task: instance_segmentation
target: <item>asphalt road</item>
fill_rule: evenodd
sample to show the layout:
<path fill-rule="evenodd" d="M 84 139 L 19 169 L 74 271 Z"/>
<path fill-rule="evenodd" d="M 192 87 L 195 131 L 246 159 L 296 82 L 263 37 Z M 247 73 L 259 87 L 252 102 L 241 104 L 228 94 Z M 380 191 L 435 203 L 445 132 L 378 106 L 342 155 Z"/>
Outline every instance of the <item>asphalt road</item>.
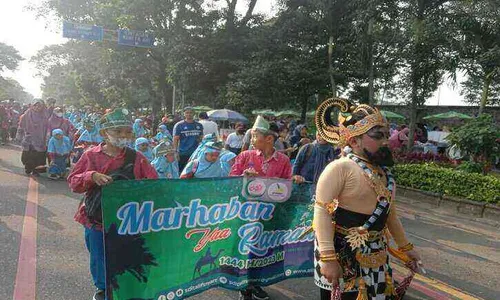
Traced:
<path fill-rule="evenodd" d="M 80 200 L 79 196 L 72 194 L 64 181 L 52 181 L 43 176 L 35 179 L 25 175 L 20 161 L 20 149 L 16 146 L 0 146 L 0 258 L 0 299 L 29 300 L 86 300 L 92 298 L 93 290 L 88 269 L 88 254 L 83 243 L 83 228 L 73 221 L 73 215 Z M 423 205 L 411 205 L 399 202 L 398 211 L 411 241 L 416 245 L 423 258 L 427 274 L 416 277 L 406 299 L 500 299 L 500 254 L 499 250 L 500 243 L 498 229 L 481 221 L 454 216 L 451 211 L 430 209 Z M 319 292 L 310 278 L 288 280 L 266 288 L 273 299 L 319 299 Z M 237 293 L 220 289 L 214 289 L 190 298 L 200 300 L 217 299 L 224 300 L 237 299 Z M 403 270 L 396 266 L 396 272 Z"/>

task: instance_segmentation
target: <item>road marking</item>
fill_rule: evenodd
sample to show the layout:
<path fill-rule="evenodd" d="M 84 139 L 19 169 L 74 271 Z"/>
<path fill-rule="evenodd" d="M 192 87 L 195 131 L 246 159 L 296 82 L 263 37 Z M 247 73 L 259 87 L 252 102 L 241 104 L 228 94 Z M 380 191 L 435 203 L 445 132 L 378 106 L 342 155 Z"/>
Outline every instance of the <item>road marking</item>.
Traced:
<path fill-rule="evenodd" d="M 442 292 L 443 292 L 446 293 L 445 296 L 452 296 L 458 299 L 463 300 L 480 300 L 483 298 L 478 298 L 465 293 L 461 291 L 456 288 L 442 282 L 438 280 L 429 278 L 424 276 L 420 274 L 416 274 L 411 284 L 411 287 L 433 298 L 430 299 L 444 299 Z M 392 264 L 393 268 L 399 272 L 400 274 L 404 274 L 408 273 L 408 270 L 397 264 Z M 437 292 L 430 289 L 426 286 L 429 286 L 440 291 L 441 292 Z M 424 285 L 414 281 L 417 280 L 425 284 Z"/>
<path fill-rule="evenodd" d="M 36 288 L 36 265 L 37 243 L 37 219 L 38 201 L 39 197 L 38 192 L 38 183 L 34 178 L 30 177 L 29 181 L 29 185 L 26 202 L 25 213 L 21 238 L 18 262 L 18 265 L 13 296 L 13 300 L 35 300 Z"/>

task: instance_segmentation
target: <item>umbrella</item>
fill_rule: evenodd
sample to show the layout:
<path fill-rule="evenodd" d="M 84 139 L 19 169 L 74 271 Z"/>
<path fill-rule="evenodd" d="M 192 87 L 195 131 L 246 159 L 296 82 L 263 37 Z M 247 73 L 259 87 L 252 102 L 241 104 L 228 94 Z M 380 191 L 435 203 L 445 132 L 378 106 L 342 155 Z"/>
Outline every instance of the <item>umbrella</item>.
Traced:
<path fill-rule="evenodd" d="M 277 111 L 276 116 L 280 117 L 281 116 L 290 116 L 301 117 L 301 114 L 295 111 L 291 110 L 285 110 L 283 111 L 278 112 Z"/>
<path fill-rule="evenodd" d="M 473 118 L 465 114 L 460 113 L 453 111 L 448 111 L 450 112 L 442 113 L 438 114 L 424 117 L 423 119 L 426 120 L 431 120 L 450 119 L 471 119 Z"/>
<path fill-rule="evenodd" d="M 205 112 L 213 110 L 213 109 L 207 106 L 197 106 L 193 107 L 193 109 L 195 112 Z"/>
<path fill-rule="evenodd" d="M 389 119 L 406 119 L 406 117 L 402 115 L 389 111 L 382 110 L 380 111 L 383 116 Z"/>
<path fill-rule="evenodd" d="M 207 112 L 208 117 L 211 119 L 221 121 L 226 121 L 239 122 L 248 123 L 248 119 L 239 113 L 231 110 L 225 109 L 220 109 L 218 110 L 212 110 Z"/>
<path fill-rule="evenodd" d="M 266 109 L 262 109 L 260 110 L 253 110 L 252 113 L 254 115 L 263 115 L 272 116 L 276 116 L 276 112 L 272 111 L 274 110 Z"/>

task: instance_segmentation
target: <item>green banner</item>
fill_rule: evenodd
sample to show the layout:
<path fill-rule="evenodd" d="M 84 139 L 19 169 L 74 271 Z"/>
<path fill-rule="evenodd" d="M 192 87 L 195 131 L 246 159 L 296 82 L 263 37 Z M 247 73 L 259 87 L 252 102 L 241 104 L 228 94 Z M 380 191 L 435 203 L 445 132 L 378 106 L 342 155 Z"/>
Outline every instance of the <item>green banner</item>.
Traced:
<path fill-rule="evenodd" d="M 265 286 L 290 278 L 313 276 L 313 234 L 303 234 L 312 219 L 310 185 L 292 185 L 290 181 L 273 179 L 236 177 L 232 178 L 168 180 L 119 181 L 103 189 L 102 204 L 105 236 L 106 274 L 108 300 L 138 300 L 142 299 L 163 300 L 182 299 L 215 287 L 220 287 L 240 291 L 250 283 Z"/>

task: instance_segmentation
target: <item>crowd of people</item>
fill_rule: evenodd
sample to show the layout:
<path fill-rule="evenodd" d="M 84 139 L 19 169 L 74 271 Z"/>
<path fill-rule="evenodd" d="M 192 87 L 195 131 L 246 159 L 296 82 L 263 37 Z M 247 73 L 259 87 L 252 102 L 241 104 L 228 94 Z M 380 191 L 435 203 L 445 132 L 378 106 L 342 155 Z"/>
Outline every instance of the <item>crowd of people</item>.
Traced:
<path fill-rule="evenodd" d="M 50 179 L 66 178 L 72 191 L 85 194 L 74 219 L 85 227 L 85 242 L 90 255 L 90 270 L 96 290 L 93 300 L 105 299 L 105 263 L 100 206 L 100 188 L 116 180 L 133 179 L 171 179 L 212 178 L 234 176 L 257 176 L 293 180 L 296 184 L 311 183 L 313 194 L 317 194 L 315 213 L 315 229 L 317 233 L 317 263 L 322 263 L 321 274 L 317 274 L 317 285 L 322 288 L 322 299 L 330 299 L 331 284 L 341 277 L 339 262 L 337 239 L 344 244 L 345 235 L 339 237 L 328 232 L 333 212 L 339 205 L 350 223 L 362 225 L 371 214 L 372 205 L 364 206 L 364 198 L 380 202 L 381 196 L 373 193 L 385 188 L 373 190 L 373 186 L 360 181 L 364 171 L 385 174 L 386 170 L 381 166 L 390 165 L 391 159 L 389 147 L 402 147 L 407 139 L 408 128 L 389 128 L 377 110 L 367 111 L 350 121 L 340 120 L 346 124 L 335 136 L 346 136 L 342 152 L 335 140 L 319 127 L 314 137 L 310 135 L 307 126 L 291 119 L 270 120 L 258 115 L 251 129 L 242 123 L 234 123 L 234 132 L 226 136 L 220 134 L 217 123 L 210 121 L 205 113 L 200 113 L 197 121 L 192 107 L 184 107 L 182 120 L 164 115 L 154 131 L 154 118 L 133 113 L 124 108 L 103 110 L 96 108 L 75 109 L 56 106 L 55 99 L 36 99 L 28 106 L 23 107 L 13 102 L 0 106 L 3 142 L 9 138 L 20 142 L 23 150 L 21 158 L 26 174 L 37 176 L 42 172 L 48 172 Z M 361 272 L 354 270 L 348 279 L 361 278 L 357 291 L 366 293 L 366 284 L 371 299 L 393 299 L 381 297 L 380 286 L 387 287 L 390 280 L 391 271 L 385 260 L 376 269 L 384 270 L 386 278 L 373 285 L 369 280 L 375 271 L 368 269 Z M 393 209 L 390 216 L 382 218 L 376 228 L 387 225 L 397 244 L 415 261 L 420 259 L 406 237 Z M 259 286 L 251 285 L 240 293 L 240 299 L 269 299 L 268 294 Z M 344 253 L 349 260 L 356 256 L 354 249 Z M 386 188 L 391 190 L 393 184 L 387 174 Z M 389 207 L 377 207 L 377 217 Z M 366 256 L 378 249 L 363 249 Z M 378 240 L 380 248 L 385 245 L 382 240 Z M 381 117 L 370 123 L 372 116 Z M 415 138 L 422 139 L 423 130 Z M 348 207 L 353 208 L 355 212 L 349 212 Z M 358 197 L 359 191 L 365 196 Z M 385 193 L 384 199 L 391 196 Z M 332 200 L 335 206 L 332 211 Z"/>

